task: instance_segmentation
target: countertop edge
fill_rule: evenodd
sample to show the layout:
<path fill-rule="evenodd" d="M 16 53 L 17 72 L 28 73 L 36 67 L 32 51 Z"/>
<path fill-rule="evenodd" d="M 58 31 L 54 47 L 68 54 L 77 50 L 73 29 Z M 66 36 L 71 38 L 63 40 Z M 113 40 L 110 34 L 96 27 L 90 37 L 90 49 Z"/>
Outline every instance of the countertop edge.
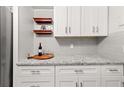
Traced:
<path fill-rule="evenodd" d="M 81 66 L 94 65 L 123 65 L 124 63 L 87 63 L 73 64 L 48 64 L 50 63 L 46 64 L 25 64 L 19 63 L 15 65 L 20 66 Z"/>

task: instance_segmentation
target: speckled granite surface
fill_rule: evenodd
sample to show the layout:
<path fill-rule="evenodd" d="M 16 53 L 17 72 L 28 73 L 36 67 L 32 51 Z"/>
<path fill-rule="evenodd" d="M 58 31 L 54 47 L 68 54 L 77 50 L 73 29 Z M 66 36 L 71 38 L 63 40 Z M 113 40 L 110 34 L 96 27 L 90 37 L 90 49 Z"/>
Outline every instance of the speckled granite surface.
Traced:
<path fill-rule="evenodd" d="M 89 55 L 91 56 L 75 55 L 77 56 L 57 56 L 51 59 L 45 60 L 39 60 L 29 59 L 21 60 L 18 64 L 17 62 L 17 66 L 57 66 L 66 65 L 64 66 L 73 65 L 119 65 L 124 64 L 124 62 L 120 62 L 116 60 L 110 60 L 97 55 L 93 56 Z"/>

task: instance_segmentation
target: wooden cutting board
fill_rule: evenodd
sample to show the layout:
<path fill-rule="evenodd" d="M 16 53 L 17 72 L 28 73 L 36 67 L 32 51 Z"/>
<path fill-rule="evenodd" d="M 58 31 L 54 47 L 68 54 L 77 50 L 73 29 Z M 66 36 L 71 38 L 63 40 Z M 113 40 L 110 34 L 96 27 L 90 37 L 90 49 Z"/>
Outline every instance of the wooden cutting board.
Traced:
<path fill-rule="evenodd" d="M 28 59 L 34 59 L 41 60 L 45 60 L 50 59 L 54 57 L 54 55 L 50 53 L 46 53 L 48 54 L 43 54 L 42 56 L 36 55 L 28 57 Z"/>

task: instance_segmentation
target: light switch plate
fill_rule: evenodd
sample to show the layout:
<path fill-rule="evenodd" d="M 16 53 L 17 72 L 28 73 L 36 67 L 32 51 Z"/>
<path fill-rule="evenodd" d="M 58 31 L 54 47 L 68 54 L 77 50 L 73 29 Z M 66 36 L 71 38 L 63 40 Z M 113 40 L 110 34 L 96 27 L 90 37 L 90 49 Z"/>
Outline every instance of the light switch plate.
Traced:
<path fill-rule="evenodd" d="M 74 45 L 72 44 L 70 44 L 70 48 L 74 48 Z"/>

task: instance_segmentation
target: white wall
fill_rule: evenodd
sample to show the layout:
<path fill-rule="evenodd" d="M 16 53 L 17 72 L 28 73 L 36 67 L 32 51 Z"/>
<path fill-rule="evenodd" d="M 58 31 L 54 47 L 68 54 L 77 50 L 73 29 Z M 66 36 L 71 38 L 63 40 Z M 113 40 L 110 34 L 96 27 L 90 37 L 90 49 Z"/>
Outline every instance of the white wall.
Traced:
<path fill-rule="evenodd" d="M 33 49 L 33 31 L 32 33 L 33 27 L 33 9 L 30 7 L 19 7 L 19 59 L 25 59 L 26 58 L 28 53 L 31 53 L 32 55 Z"/>
<path fill-rule="evenodd" d="M 96 38 L 80 38 L 82 37 L 78 38 L 79 37 L 75 38 L 76 37 L 72 38 L 54 38 L 54 37 L 50 35 L 49 37 L 49 35 L 45 36 L 42 35 L 40 36 L 34 34 L 34 54 L 37 54 L 38 50 L 39 42 L 41 42 L 43 47 L 43 50 L 46 52 L 51 52 L 55 54 L 56 55 L 68 55 L 83 54 L 96 54 L 97 47 L 96 44 Z M 37 9 L 35 10 L 34 11 L 34 17 L 52 17 L 53 19 L 53 10 L 51 9 Z M 38 25 L 37 27 L 35 22 L 34 24 L 34 29 L 38 29 Z M 70 48 L 71 43 L 72 44 L 74 45 L 74 48 Z"/>
<path fill-rule="evenodd" d="M 120 61 L 124 61 L 124 52 L 122 50 L 122 46 L 124 46 L 124 7 L 120 7 L 112 6 L 114 7 L 109 7 L 109 36 L 106 38 L 100 38 L 98 42 L 98 53 L 103 56 L 107 57 L 111 59 L 119 60 Z"/>
<path fill-rule="evenodd" d="M 117 60 L 124 61 L 124 54 L 122 50 L 122 46 L 124 46 L 124 7 L 114 7 L 114 6 L 109 8 L 109 36 L 104 38 L 83 38 L 84 37 L 78 38 L 55 38 L 52 36 L 46 35 L 48 36 L 38 36 L 30 32 L 34 29 L 36 29 L 41 26 L 37 26 L 35 22 L 32 21 L 32 17 L 52 17 L 53 19 L 53 10 L 51 9 L 35 9 L 33 12 L 31 7 L 21 7 L 20 10 L 21 10 L 19 16 L 20 16 L 19 23 L 19 56 L 21 59 L 26 58 L 28 52 L 29 53 L 34 52 L 34 54 L 37 54 L 38 50 L 39 42 L 42 42 L 42 45 L 45 52 L 51 52 L 55 54 L 56 55 L 63 55 L 82 54 L 97 54 L 97 53 L 108 58 Z M 74 48 L 70 48 L 71 43 L 72 44 L 74 45 Z M 32 26 L 33 24 L 34 26 L 34 27 Z"/>

